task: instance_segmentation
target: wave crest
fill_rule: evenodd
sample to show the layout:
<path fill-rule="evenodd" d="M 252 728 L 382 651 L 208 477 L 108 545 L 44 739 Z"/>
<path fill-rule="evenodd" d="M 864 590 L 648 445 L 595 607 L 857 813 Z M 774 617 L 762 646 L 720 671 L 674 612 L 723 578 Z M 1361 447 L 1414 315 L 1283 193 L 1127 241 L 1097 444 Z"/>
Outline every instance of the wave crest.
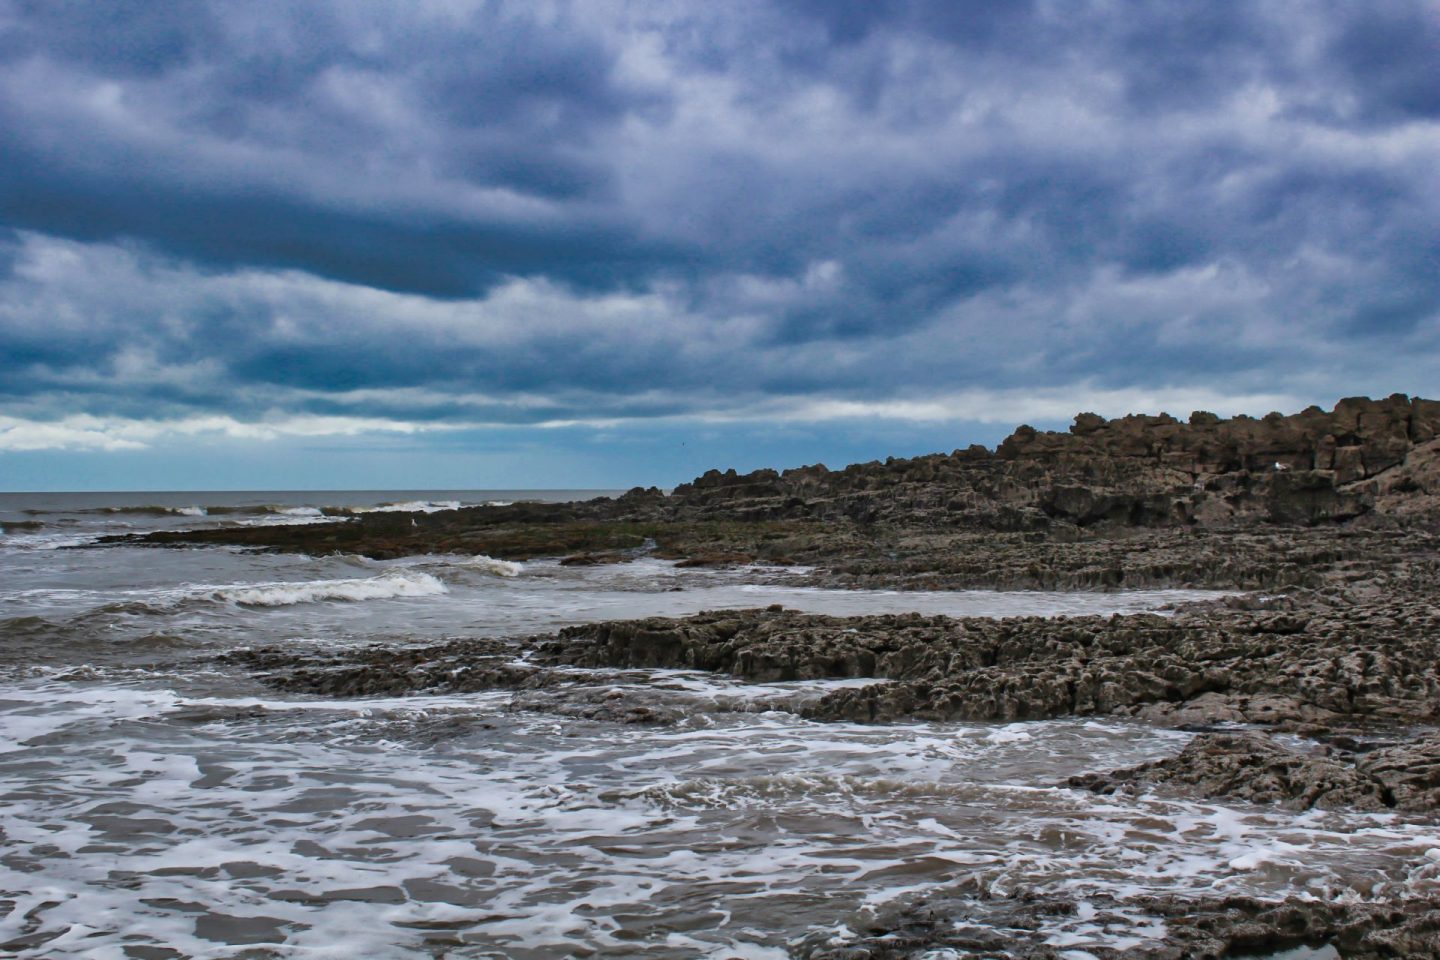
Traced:
<path fill-rule="evenodd" d="M 398 512 L 409 512 L 430 513 L 460 509 L 463 505 L 459 500 L 450 500 L 446 501 L 404 501 L 383 503 L 373 506 L 361 506 L 326 508 L 327 512 L 358 514 Z"/>
<path fill-rule="evenodd" d="M 496 559 L 483 554 L 478 554 L 460 560 L 458 565 L 469 568 L 481 570 L 502 577 L 511 578 L 520 576 L 524 569 L 521 563 Z"/>
<path fill-rule="evenodd" d="M 209 516 L 206 508 L 197 505 L 179 506 L 153 505 L 135 505 L 133 506 L 111 506 L 95 509 L 86 509 L 71 511 L 54 510 L 50 511 L 25 511 L 29 513 L 59 513 L 72 512 L 80 514 L 90 514 L 94 513 L 120 515 L 133 515 L 166 516 L 175 515 L 193 517 Z"/>
<path fill-rule="evenodd" d="M 299 582 L 260 584 L 243 587 L 223 588 L 212 593 L 215 599 L 248 606 L 275 607 L 322 601 L 360 601 L 406 597 L 425 597 L 445 594 L 449 590 L 440 580 L 428 574 L 412 570 L 397 570 L 376 577 Z"/>

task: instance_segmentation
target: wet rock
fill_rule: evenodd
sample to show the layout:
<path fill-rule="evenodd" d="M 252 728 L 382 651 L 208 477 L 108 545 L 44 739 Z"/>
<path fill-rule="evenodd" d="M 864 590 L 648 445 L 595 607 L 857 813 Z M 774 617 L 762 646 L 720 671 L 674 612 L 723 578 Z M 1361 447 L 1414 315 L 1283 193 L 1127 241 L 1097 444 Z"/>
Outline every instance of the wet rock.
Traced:
<path fill-rule="evenodd" d="M 1177 756 L 1120 771 L 1071 777 L 1066 785 L 1099 793 L 1156 791 L 1167 794 L 1280 805 L 1298 811 L 1314 807 L 1384 810 L 1397 806 L 1392 791 L 1379 779 L 1342 760 L 1324 756 L 1309 756 L 1290 750 L 1260 732 L 1202 734 L 1190 742 Z"/>
<path fill-rule="evenodd" d="M 749 564 L 755 562 L 755 557 L 747 553 L 735 552 L 705 552 L 679 560 L 675 565 L 680 568 L 697 567 L 713 567 L 732 566 Z"/>
<path fill-rule="evenodd" d="M 816 720 L 884 721 L 912 719 L 1009 721 L 1074 716 L 1125 716 L 1191 729 L 1234 723 L 1277 725 L 1302 733 L 1358 725 L 1413 725 L 1440 721 L 1440 608 L 1433 603 L 1433 573 L 1416 568 L 1406 577 L 1376 577 L 1289 597 L 1190 605 L 1169 616 L 959 618 L 900 615 L 832 617 L 772 608 L 587 624 L 519 642 L 467 640 L 435 645 L 320 653 L 270 648 L 227 655 L 275 687 L 331 696 L 399 695 L 423 691 L 534 690 L 574 681 L 573 668 L 705 670 L 758 682 L 872 678 L 890 683 L 833 690 L 797 709 Z M 1423 778 L 1406 789 L 1426 790 Z"/>
<path fill-rule="evenodd" d="M 1227 722 L 1283 724 L 1300 731 L 1358 718 L 1371 722 L 1416 723 L 1440 718 L 1440 612 L 1426 600 L 1392 598 L 1385 606 L 1376 601 L 1329 606 L 1316 603 L 1305 613 L 1204 607 L 1169 618 L 1150 614 L 1107 617 L 964 619 L 910 615 L 835 617 L 771 610 L 709 612 L 685 618 L 651 618 L 584 625 L 533 641 L 534 662 L 554 666 L 697 669 L 722 672 L 756 682 L 836 678 L 877 678 L 896 682 L 832 691 L 803 709 L 814 719 L 884 721 L 917 718 L 944 720 L 1025 720 L 1077 715 L 1131 716 L 1192 728 Z"/>
<path fill-rule="evenodd" d="M 1226 898 L 1140 897 L 1123 900 L 1104 895 L 1081 899 L 1030 891 L 996 897 L 972 882 L 853 917 L 845 934 L 820 933 L 807 938 L 791 951 L 798 960 L 915 960 L 922 957 L 1008 957 L 1020 960 L 1048 960 L 1084 954 L 1102 960 L 1216 960 L 1227 957 L 1269 957 L 1292 949 L 1329 947 L 1348 960 L 1440 957 L 1440 901 L 1422 898 L 1376 903 L 1346 903 L 1295 899 L 1271 902 L 1239 897 Z M 1122 940 L 1131 941 L 1122 948 L 1106 945 Z M 1062 948 L 1051 945 L 1059 938 L 1070 946 Z"/>
<path fill-rule="evenodd" d="M 230 652 L 218 658 L 219 662 L 244 666 L 270 687 L 287 691 L 342 698 L 357 697 L 400 696 L 421 692 L 470 692 L 497 689 L 535 688 L 562 681 L 552 672 L 515 661 L 515 646 L 499 640 L 461 640 L 423 647 L 370 646 L 356 650 L 302 651 L 274 646 Z"/>
<path fill-rule="evenodd" d="M 1400 811 L 1433 815 L 1440 811 L 1440 734 L 1431 733 L 1410 741 L 1379 746 L 1347 735 L 1327 736 L 1328 746 L 1317 745 L 1313 753 L 1304 753 L 1285 747 L 1263 732 L 1209 732 L 1196 737 L 1176 756 L 1122 770 L 1071 777 L 1065 785 L 1101 793 L 1141 792 L 1280 805 L 1294 811 L 1316 808 Z"/>
<path fill-rule="evenodd" d="M 1382 784 L 1398 809 L 1429 811 L 1440 810 L 1440 736 L 1433 735 L 1416 741 L 1383 748 L 1361 754 L 1357 760 L 1357 769 Z"/>
<path fill-rule="evenodd" d="M 582 553 L 565 556 L 558 561 L 561 566 L 592 566 L 618 564 L 632 561 L 633 557 L 618 553 L 612 552 L 608 553 Z"/>
<path fill-rule="evenodd" d="M 545 712 L 578 719 L 632 725 L 672 725 L 685 716 L 685 710 L 676 704 L 663 702 L 662 698 L 642 693 L 630 693 L 612 690 L 570 690 L 537 691 L 518 695 L 509 703 L 509 709 Z"/>
<path fill-rule="evenodd" d="M 516 660 L 520 650 L 514 642 L 491 640 L 459 640 L 424 646 L 375 645 L 359 649 L 299 652 L 276 646 L 232 652 L 217 658 L 220 662 L 245 667 L 268 686 L 284 691 L 339 698 L 412 696 L 505 690 L 514 691 L 506 709 L 546 712 L 578 719 L 630 724 L 671 724 L 686 714 L 679 698 L 656 691 L 625 691 L 614 688 L 614 675 L 551 668 Z M 482 723 L 475 717 L 444 717 L 426 719 L 409 735 L 428 740 L 465 734 Z M 219 719 L 202 713 L 197 722 Z"/>

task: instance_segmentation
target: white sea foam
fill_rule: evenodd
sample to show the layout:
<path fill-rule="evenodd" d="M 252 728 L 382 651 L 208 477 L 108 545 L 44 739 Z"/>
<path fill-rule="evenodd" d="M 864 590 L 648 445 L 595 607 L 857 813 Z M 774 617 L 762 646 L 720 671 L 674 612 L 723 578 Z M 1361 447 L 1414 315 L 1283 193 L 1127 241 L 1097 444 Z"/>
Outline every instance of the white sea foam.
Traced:
<path fill-rule="evenodd" d="M 6 534 L 0 544 L 7 548 L 26 550 L 48 551 L 89 545 L 95 542 L 101 534 L 86 535 L 45 533 L 37 534 Z"/>
<path fill-rule="evenodd" d="M 76 669 L 98 644 L 161 631 L 218 651 L 239 645 L 350 646 L 376 640 L 529 634 L 585 620 L 777 603 L 827 612 L 1090 613 L 1151 606 L 1174 595 L 936 594 L 740 588 L 745 572 L 678 569 L 656 560 L 592 568 L 443 555 L 392 561 L 237 552 L 109 550 L 64 554 L 8 553 L 0 607 L 90 611 L 64 672 L 0 679 L 0 802 L 7 844 L 0 866 L 0 944 L 27 936 L 22 957 L 106 958 L 157 945 L 191 956 L 236 956 L 257 948 L 288 957 L 427 956 L 427 940 L 458 939 L 477 955 L 544 957 L 599 955 L 665 960 L 784 956 L 787 943 L 815 930 L 840 932 L 857 910 L 961 883 L 1076 898 L 1156 893 L 1369 899 L 1440 891 L 1440 839 L 1434 825 L 1397 815 L 1313 812 L 1131 795 L 1105 797 L 1055 786 L 1076 773 L 1125 767 L 1174 754 L 1191 735 L 1106 719 L 1000 724 L 824 724 L 764 708 L 869 679 L 757 684 L 691 671 L 591 671 L 543 692 L 682 703 L 684 717 L 669 727 L 607 724 L 515 706 L 513 690 L 332 700 L 305 694 L 265 696 L 245 669 L 147 646 L 121 669 Z M 1164 926 L 1137 910 L 1131 922 L 1110 925 L 1087 909 L 1045 919 L 1041 935 L 1074 960 L 1164 937 Z"/>
<path fill-rule="evenodd" d="M 336 512 L 346 512 L 358 514 L 369 513 L 400 512 L 416 512 L 431 513 L 459 509 L 464 505 L 460 501 L 450 500 L 448 501 L 409 501 L 385 503 L 372 506 L 360 506 L 340 508 L 335 508 Z"/>
<path fill-rule="evenodd" d="M 1407 863 L 1433 861 L 1434 829 L 1386 815 L 1310 814 L 1198 802 L 1095 796 L 1048 785 L 1068 772 L 1148 759 L 1173 751 L 1174 742 L 1139 724 L 1036 721 L 1029 741 L 990 737 L 996 726 L 817 724 L 778 714 L 727 716 L 711 727 L 607 728 L 600 737 L 554 717 L 505 711 L 504 694 L 334 701 L 219 696 L 190 699 L 169 692 L 50 682 L 8 689 L 1 705 L 12 738 L 0 760 L 8 847 L 0 887 L 18 905 L 0 920 L 0 936 L 44 933 L 46 957 L 109 956 L 138 943 L 163 944 L 190 955 L 227 955 L 243 949 L 205 937 L 240 917 L 267 928 L 277 951 L 298 956 L 420 956 L 425 929 L 452 929 L 483 954 L 540 956 L 608 953 L 646 958 L 777 957 L 807 926 L 837 932 L 854 911 L 970 879 L 1000 893 L 1026 887 L 1077 898 L 1152 892 L 1369 897 L 1388 891 L 1432 892 L 1436 881 L 1406 874 Z M 1165 926 L 1137 910 L 1121 930 L 1083 909 L 1044 920 L 1040 935 L 1075 958 L 1099 947 L 1126 949 L 1163 937 Z M 1235 866 L 1247 849 L 1271 852 L 1262 864 Z M 433 730 L 451 738 L 436 751 Z"/>
<path fill-rule="evenodd" d="M 244 511 L 250 513 L 258 513 L 258 516 L 250 516 L 239 519 L 237 523 L 243 526 L 275 526 L 304 525 L 331 522 L 342 522 L 352 519 L 349 515 L 338 516 L 328 515 L 319 508 L 307 506 L 290 507 L 278 506 L 270 506 L 260 510 Z"/>
<path fill-rule="evenodd" d="M 193 517 L 208 516 L 206 508 L 196 505 L 154 505 L 116 506 L 96 508 L 96 512 L 107 514 L 132 514 L 158 516 L 175 515 Z M 84 513 L 93 512 L 90 510 L 82 509 L 75 512 Z M 60 511 L 37 511 L 41 512 L 62 512 Z"/>
<path fill-rule="evenodd" d="M 366 566 L 394 569 L 412 568 L 455 569 L 475 570 L 504 578 L 513 578 L 522 575 L 527 569 L 524 563 L 497 559 L 483 554 L 466 555 L 462 554 L 426 554 L 381 561 L 373 561 L 363 557 L 354 557 L 353 561 Z"/>
<path fill-rule="evenodd" d="M 214 598 L 242 605 L 272 607 L 331 600 L 346 601 L 361 601 L 409 597 L 425 597 L 445 594 L 449 591 L 443 582 L 428 574 L 413 570 L 394 570 L 376 577 L 285 583 L 274 583 L 220 588 L 213 591 Z"/>
<path fill-rule="evenodd" d="M 352 518 L 346 517 L 308 516 L 294 516 L 279 514 L 270 514 L 262 516 L 242 518 L 234 522 L 237 526 L 258 527 L 289 526 L 307 525 L 331 522 L 342 522 Z"/>
<path fill-rule="evenodd" d="M 524 564 L 494 558 L 481 554 L 468 557 L 461 558 L 455 561 L 455 565 L 483 571 L 500 577 L 511 578 L 520 576 L 524 571 Z"/>

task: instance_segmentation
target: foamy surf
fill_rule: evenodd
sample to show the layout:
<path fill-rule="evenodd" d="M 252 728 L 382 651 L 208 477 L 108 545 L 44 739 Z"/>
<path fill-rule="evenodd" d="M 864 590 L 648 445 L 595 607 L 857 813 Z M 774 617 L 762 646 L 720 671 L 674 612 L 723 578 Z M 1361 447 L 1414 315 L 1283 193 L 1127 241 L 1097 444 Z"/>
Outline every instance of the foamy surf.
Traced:
<path fill-rule="evenodd" d="M 191 517 L 203 517 L 208 515 L 207 510 L 197 505 L 168 506 L 164 505 L 139 505 L 135 506 L 114 506 L 101 508 L 100 512 L 108 514 L 127 514 L 155 516 L 165 516 L 169 515 Z M 76 511 L 82 513 L 88 511 Z"/>
<path fill-rule="evenodd" d="M 594 568 L 454 554 L 396 559 L 119 546 L 69 552 L 28 548 L 9 536 L 0 541 L 0 626 L 7 674 L 0 686 L 0 798 L 7 843 L 0 875 L 0 954 L 51 958 L 139 955 L 430 956 L 447 951 L 535 959 L 586 955 L 671 960 L 785 957 L 802 936 L 855 923 L 856 911 L 956 889 L 1028 890 L 1082 903 L 1090 894 L 1347 898 L 1430 897 L 1440 890 L 1440 839 L 1433 822 L 1384 813 L 1309 812 L 1143 795 L 1102 796 L 1058 786 L 1073 774 L 1128 767 L 1175 754 L 1190 735 L 1114 720 L 1035 721 L 1023 724 L 818 724 L 788 711 L 807 698 L 869 678 L 761 684 L 695 671 L 557 670 L 544 687 L 435 693 L 399 689 L 353 698 L 266 688 L 228 652 L 274 645 L 315 655 L 377 644 L 396 651 L 442 639 L 529 637 L 581 622 L 776 604 L 823 613 L 994 615 L 1107 614 L 1208 596 L 1167 593 L 840 592 L 788 585 L 801 569 L 689 569 L 651 557 Z M 30 539 L 208 523 L 324 522 L 325 502 L 481 502 L 485 494 L 431 493 L 258 495 L 224 506 L 185 492 L 157 502 L 205 506 L 209 517 L 49 516 Z M 1095 923 L 1083 910 L 1041 919 L 1058 955 L 1074 960 L 1164 937 L 1141 913 L 1123 928 Z M 627 703 L 670 718 L 656 724 L 611 722 Z"/>
<path fill-rule="evenodd" d="M 278 507 L 268 508 L 262 511 L 244 511 L 253 515 L 242 517 L 234 522 L 241 526 L 284 526 L 344 522 L 354 519 L 350 514 L 331 515 L 316 507 L 303 506 L 301 507 Z"/>
<path fill-rule="evenodd" d="M 361 565 L 389 569 L 404 569 L 427 568 L 441 571 L 452 569 L 479 571 L 503 578 L 514 578 L 523 574 L 527 568 L 523 563 L 498 559 L 482 554 L 467 555 L 461 554 L 430 554 L 383 561 L 375 561 L 359 556 L 350 559 Z"/>
<path fill-rule="evenodd" d="M 431 513 L 459 509 L 464 505 L 459 501 L 455 500 L 439 501 L 426 501 L 416 500 L 384 503 L 373 506 L 362 506 L 342 508 L 335 508 L 337 512 L 342 512 L 358 514 L 396 512 L 412 512 Z"/>
<path fill-rule="evenodd" d="M 8 548 L 22 550 L 50 551 L 91 545 L 99 538 L 100 534 L 90 534 L 86 535 L 45 533 L 41 534 L 23 533 L 5 533 L 3 537 L 3 545 Z"/>
<path fill-rule="evenodd" d="M 212 595 L 215 599 L 248 606 L 275 607 L 323 601 L 364 601 L 408 597 L 425 597 L 442 595 L 448 592 L 448 587 L 434 576 L 416 570 L 395 570 L 373 578 L 358 578 L 289 583 L 274 583 L 216 589 Z"/>
<path fill-rule="evenodd" d="M 1073 896 L 1160 894 L 1363 898 L 1391 892 L 1429 895 L 1435 879 L 1405 871 L 1436 847 L 1432 826 L 1380 814 L 1317 813 L 1298 819 L 1286 811 L 1138 797 L 1101 797 L 1048 785 L 1076 769 L 1154 758 L 1174 749 L 1140 724 L 1035 722 L 1029 743 L 994 742 L 989 725 L 817 725 L 779 714 L 719 717 L 707 727 L 605 728 L 600 735 L 484 697 L 390 698 L 355 703 L 219 696 L 192 699 L 168 692 L 70 683 L 35 683 L 10 692 L 5 758 L 25 767 L 6 800 L 9 854 L 0 868 L 0 886 L 14 901 L 8 934 L 38 936 L 47 956 L 80 958 L 159 944 L 192 955 L 240 955 L 256 941 L 283 955 L 426 956 L 447 937 L 492 956 L 784 957 L 787 942 L 815 929 L 838 930 L 859 910 L 966 881 L 1003 893 L 1021 889 Z M 1163 939 L 1163 928 L 1142 921 L 1119 931 L 1092 924 L 1083 912 L 1041 919 L 1067 956 Z"/>
<path fill-rule="evenodd" d="M 482 571 L 499 577 L 512 578 L 520 576 L 524 570 L 524 565 L 520 563 L 493 558 L 483 554 L 478 554 L 468 557 L 459 557 L 454 562 L 455 566 Z"/>

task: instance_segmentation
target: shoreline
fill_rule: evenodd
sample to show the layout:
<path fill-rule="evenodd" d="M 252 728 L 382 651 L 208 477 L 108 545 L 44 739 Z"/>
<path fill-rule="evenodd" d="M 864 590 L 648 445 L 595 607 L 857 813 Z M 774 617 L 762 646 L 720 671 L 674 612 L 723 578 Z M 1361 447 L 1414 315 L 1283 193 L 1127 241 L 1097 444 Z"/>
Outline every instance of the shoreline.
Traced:
<path fill-rule="evenodd" d="M 336 524 L 190 530 L 107 538 L 107 542 L 159 546 L 224 545 L 307 554 L 354 553 L 385 560 L 422 553 L 482 554 L 504 561 L 549 557 L 574 565 L 623 563 L 643 554 L 693 567 L 762 564 L 814 567 L 799 583 L 827 588 L 1100 590 L 1205 588 L 1237 591 L 1234 597 L 1182 606 L 1170 616 L 959 618 L 906 615 L 831 617 L 772 608 L 590 623 L 516 641 L 477 637 L 429 645 L 314 652 L 270 646 L 224 655 L 269 687 L 323 698 L 512 690 L 516 707 L 588 720 L 662 726 L 674 720 L 663 697 L 617 696 L 602 682 L 576 682 L 574 669 L 705 670 L 760 684 L 801 680 L 855 680 L 811 698 L 776 698 L 765 706 L 819 722 L 1018 721 L 1074 717 L 1127 718 L 1196 734 L 1179 754 L 1136 768 L 1091 771 L 1060 785 L 1072 789 L 1278 805 L 1301 816 L 1311 809 L 1371 810 L 1434 821 L 1440 810 L 1440 506 L 1440 403 L 1394 397 L 1254 420 L 1077 417 L 1071 434 L 1041 434 L 1023 427 L 998 448 L 847 467 L 709 474 L 666 495 L 653 488 L 577 503 L 520 503 L 423 514 L 369 514 Z M 1122 955 L 1160 958 L 1267 953 L 1327 945 L 1350 957 L 1440 954 L 1440 900 L 1349 905 L 1151 897 L 1083 906 L 1114 922 L 1141 914 L 1172 931 L 1165 942 Z M 809 937 L 793 954 L 818 960 L 917 957 L 930 950 L 1036 958 L 1061 955 L 1029 934 L 1029 914 L 1083 909 L 1076 900 L 944 889 L 856 918 L 847 943 Z M 964 926 L 986 917 L 983 936 Z"/>

